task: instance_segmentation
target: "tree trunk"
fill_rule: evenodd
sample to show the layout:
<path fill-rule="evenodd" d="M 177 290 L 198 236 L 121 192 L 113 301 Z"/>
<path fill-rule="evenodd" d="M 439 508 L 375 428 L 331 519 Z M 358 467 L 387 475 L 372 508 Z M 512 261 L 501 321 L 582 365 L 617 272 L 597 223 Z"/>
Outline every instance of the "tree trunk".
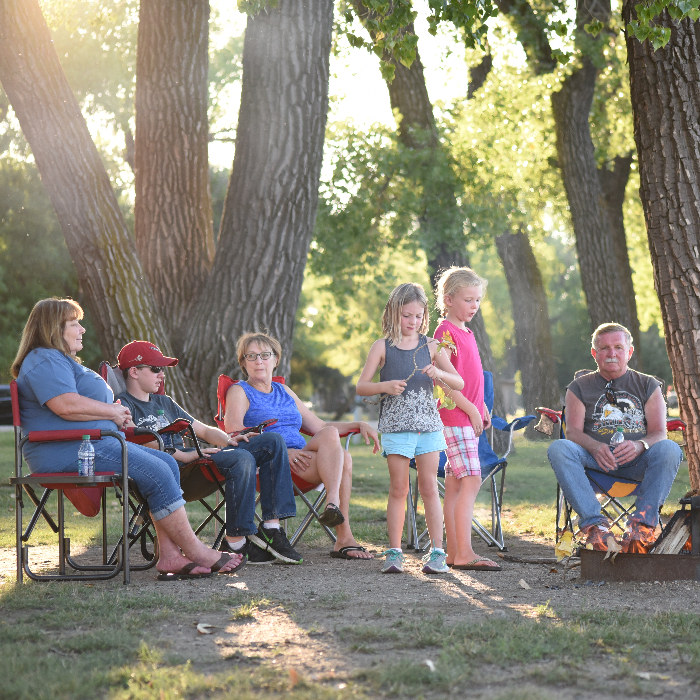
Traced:
<path fill-rule="evenodd" d="M 135 233 L 138 252 L 156 298 L 156 309 L 169 331 L 177 353 L 182 348 L 178 337 L 186 330 L 191 302 L 201 290 L 208 276 L 214 254 L 208 163 L 208 120 L 207 113 L 209 0 L 141 0 L 139 14 L 136 94 L 135 189 Z"/>
<path fill-rule="evenodd" d="M 624 298 L 631 319 L 629 329 L 632 334 L 635 348 L 636 369 L 642 370 L 641 339 L 635 292 L 633 283 L 624 223 L 624 207 L 626 188 L 629 179 L 630 169 L 633 159 L 632 154 L 625 156 L 616 156 L 613 160 L 613 166 L 612 171 L 605 166 L 597 170 L 603 195 L 603 202 L 610 223 L 614 249 L 615 261 Z"/>
<path fill-rule="evenodd" d="M 629 259 L 625 265 L 622 246 L 616 242 L 613 226 L 619 223 L 624 237 L 623 220 L 612 222 L 606 193 L 599 181 L 590 129 L 589 116 L 598 73 L 589 55 L 583 54 L 580 66 L 564 79 L 562 89 L 551 97 L 557 137 L 557 150 L 575 235 L 583 290 L 587 300 L 592 326 L 611 321 L 621 323 L 639 336 L 636 306 L 631 277 L 623 279 L 629 269 Z M 528 0 L 496 0 L 500 11 L 510 16 L 534 72 L 539 75 L 553 71 L 556 66 L 547 34 L 546 14 L 534 12 Z M 596 17 L 606 25 L 611 15 L 610 0 L 599 0 L 593 3 L 577 3 L 576 32 L 590 52 L 600 52 L 603 45 L 596 45 L 582 26 Z"/>
<path fill-rule="evenodd" d="M 158 317 L 149 312 L 154 306 L 153 293 L 143 275 L 135 248 L 100 157 L 94 145 L 79 107 L 65 77 L 37 0 L 0 0 L 0 80 L 17 116 L 59 220 L 106 359 L 114 361 L 120 348 L 126 343 L 136 338 L 148 337 L 159 343 L 166 354 L 171 350 L 166 333 Z M 171 384 L 176 390 L 183 385 L 174 373 Z"/>
<path fill-rule="evenodd" d="M 512 234 L 507 232 L 496 238 L 496 244 L 504 269 L 511 299 L 519 367 L 521 371 L 522 396 L 526 414 L 534 414 L 534 408 L 542 406 L 558 409 L 562 402 L 554 363 L 547 299 L 542 277 L 528 237 L 522 232 Z M 539 435 L 529 426 L 526 430 L 526 435 L 531 438 Z"/>
<path fill-rule="evenodd" d="M 268 8 L 248 20 L 244 43 L 242 93 L 233 169 L 226 198 L 216 256 L 206 294 L 196 303 L 183 352 L 185 369 L 197 385 L 209 388 L 210 400 L 214 395 L 217 375 L 222 372 L 239 374 L 235 354 L 236 339 L 245 331 L 266 330 L 281 341 L 284 353 L 277 373 L 288 376 L 295 317 L 311 237 L 315 221 L 328 106 L 329 57 L 333 23 L 333 0 L 281 0 L 277 9 Z"/>
<path fill-rule="evenodd" d="M 640 187 L 654 272 L 655 287 L 660 300 L 667 350 L 671 364 L 682 417 L 687 425 L 687 456 L 692 488 L 700 489 L 700 363 L 698 355 L 700 332 L 700 137 L 697 126 L 700 121 L 700 24 L 687 19 L 677 23 L 664 11 L 658 23 L 671 29 L 671 37 L 665 48 L 654 51 L 648 42 L 641 43 L 632 36 L 627 37 L 635 136 L 640 166 Z M 635 17 L 634 2 L 627 0 L 622 11 L 625 24 Z"/>
<path fill-rule="evenodd" d="M 590 131 L 589 116 L 596 81 L 597 71 L 590 59 L 584 56 L 581 67 L 565 78 L 561 91 L 552 94 L 552 104 L 556 128 L 556 138 L 558 158 L 567 195 L 576 241 L 582 283 L 593 328 L 603 323 L 614 322 L 630 327 L 631 323 L 616 262 L 613 238 L 598 174 Z"/>

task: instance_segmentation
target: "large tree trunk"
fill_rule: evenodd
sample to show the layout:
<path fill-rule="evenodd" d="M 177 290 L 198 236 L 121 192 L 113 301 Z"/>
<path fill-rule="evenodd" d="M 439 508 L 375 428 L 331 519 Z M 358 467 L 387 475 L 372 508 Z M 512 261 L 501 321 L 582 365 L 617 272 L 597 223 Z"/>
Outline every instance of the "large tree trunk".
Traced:
<path fill-rule="evenodd" d="M 612 162 L 612 170 L 606 166 L 597 169 L 603 195 L 603 204 L 606 210 L 613 239 L 615 261 L 624 298 L 631 319 L 629 329 L 632 334 L 635 347 L 636 368 L 641 370 L 643 364 L 639 320 L 637 312 L 636 299 L 628 250 L 624 222 L 624 207 L 626 188 L 629 178 L 633 158 L 631 154 L 626 156 L 616 156 Z"/>
<path fill-rule="evenodd" d="M 154 292 L 157 311 L 165 323 L 177 351 L 181 348 L 180 335 L 186 332 L 190 303 L 201 290 L 208 276 L 214 253 L 208 162 L 208 120 L 207 116 L 209 0 L 141 0 L 139 15 L 136 94 L 135 191 L 135 236 L 139 255 Z"/>
<path fill-rule="evenodd" d="M 640 168 L 640 187 L 654 272 L 655 287 L 660 300 L 667 350 L 671 364 L 682 417 L 687 425 L 687 454 L 692 488 L 700 489 L 700 364 L 698 352 L 700 331 L 700 169 L 700 25 L 688 19 L 678 23 L 664 11 L 659 23 L 671 29 L 671 38 L 665 48 L 654 51 L 648 42 L 641 43 L 632 36 L 627 37 L 635 136 Z M 627 0 L 622 11 L 625 24 L 635 17 L 634 2 Z"/>
<path fill-rule="evenodd" d="M 333 23 L 333 0 L 281 0 L 277 9 L 269 8 L 248 20 L 243 55 L 243 82 L 233 170 L 226 198 L 216 256 L 207 290 L 195 307 L 184 348 L 185 369 L 197 385 L 208 387 L 213 398 L 217 375 L 222 372 L 238 374 L 234 343 L 243 332 L 265 329 L 281 341 L 284 352 L 277 373 L 289 375 L 295 315 L 317 209 L 319 181 L 328 108 L 329 57 Z M 205 411 L 210 404 L 195 408 Z"/>
<path fill-rule="evenodd" d="M 622 279 L 629 267 L 622 258 L 622 248 L 615 241 L 609 207 L 599 180 L 590 130 L 589 115 L 596 83 L 597 71 L 589 55 L 584 54 L 578 67 L 564 79 L 562 89 L 551 97 L 557 137 L 557 150 L 575 234 L 583 290 L 587 300 L 592 326 L 611 321 L 622 323 L 639 335 L 636 304 L 631 279 Z M 534 72 L 539 75 L 553 71 L 556 66 L 547 34 L 546 14 L 534 12 L 528 0 L 496 0 L 499 9 L 511 19 Z M 600 0 L 593 3 L 577 3 L 577 35 L 583 38 L 582 46 L 588 46 L 588 52 L 601 50 L 582 26 L 595 18 L 607 23 L 610 16 L 610 0 Z M 601 54 L 595 60 L 605 60 Z"/>
<path fill-rule="evenodd" d="M 558 158 L 567 195 L 576 241 L 582 283 L 593 328 L 607 322 L 620 323 L 630 328 L 631 320 L 620 279 L 621 271 L 617 268 L 613 238 L 598 174 L 590 131 L 589 117 L 596 81 L 597 71 L 590 58 L 584 57 L 580 68 L 575 69 L 564 81 L 561 91 L 552 94 L 552 103 L 556 129 L 556 138 Z"/>
<path fill-rule="evenodd" d="M 79 107 L 65 77 L 37 0 L 0 0 L 0 78 L 36 160 L 37 166 L 58 218 L 106 358 L 114 361 L 120 348 L 134 338 L 148 337 L 159 343 L 166 353 L 171 350 L 166 333 L 157 315 L 150 314 L 154 304 L 152 291 L 144 278 L 136 251 L 100 157 L 94 145 Z M 176 392 L 182 385 L 174 373 L 171 383 Z"/>
<path fill-rule="evenodd" d="M 496 238 L 496 244 L 504 269 L 511 299 L 519 367 L 521 371 L 522 396 L 526 414 L 534 414 L 534 409 L 541 406 L 558 408 L 562 403 L 554 362 L 547 300 L 543 280 L 528 238 L 522 231 L 514 234 L 507 232 Z M 530 425 L 525 432 L 527 436 L 532 438 L 538 435 Z"/>

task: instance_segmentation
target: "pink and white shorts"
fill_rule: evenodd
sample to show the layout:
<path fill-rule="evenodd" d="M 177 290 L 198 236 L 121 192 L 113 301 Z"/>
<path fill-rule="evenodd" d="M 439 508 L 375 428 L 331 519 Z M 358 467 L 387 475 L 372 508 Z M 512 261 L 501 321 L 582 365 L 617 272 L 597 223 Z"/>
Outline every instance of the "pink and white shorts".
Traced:
<path fill-rule="evenodd" d="M 445 467 L 445 473 L 460 479 L 467 476 L 481 476 L 481 467 L 478 455 L 478 440 L 472 426 L 444 426 L 444 434 L 447 446 L 446 452 L 448 461 Z"/>

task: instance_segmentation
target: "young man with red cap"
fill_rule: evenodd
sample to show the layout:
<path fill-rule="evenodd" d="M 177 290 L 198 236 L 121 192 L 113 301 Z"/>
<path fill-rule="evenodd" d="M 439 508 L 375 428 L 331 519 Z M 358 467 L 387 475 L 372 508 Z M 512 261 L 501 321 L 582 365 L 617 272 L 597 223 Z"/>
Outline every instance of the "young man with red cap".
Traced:
<path fill-rule="evenodd" d="M 159 411 L 163 411 L 168 424 L 182 417 L 191 423 L 197 437 L 216 447 L 201 450 L 213 461 L 225 479 L 226 521 L 226 535 L 221 546 L 222 551 L 246 554 L 249 564 L 266 564 L 278 559 L 283 562 L 293 564 L 300 563 L 303 559 L 292 547 L 280 525 L 280 520 L 295 516 L 296 508 L 286 446 L 281 436 L 272 432 L 252 436 L 250 442 L 246 436 L 234 438 L 218 428 L 200 423 L 167 395 L 157 393 L 165 378 L 165 369 L 178 364 L 178 359 L 164 356 L 157 346 L 147 341 L 132 341 L 122 348 L 118 356 L 118 366 L 123 372 L 127 390 L 118 397 L 131 412 L 135 426 L 155 428 Z M 263 520 L 265 529 L 274 533 L 271 544 L 260 538 L 254 521 L 256 477 L 258 469 Z M 196 450 L 186 450 L 181 436 L 175 434 L 173 438 L 173 456 L 181 466 L 195 461 L 198 457 Z"/>

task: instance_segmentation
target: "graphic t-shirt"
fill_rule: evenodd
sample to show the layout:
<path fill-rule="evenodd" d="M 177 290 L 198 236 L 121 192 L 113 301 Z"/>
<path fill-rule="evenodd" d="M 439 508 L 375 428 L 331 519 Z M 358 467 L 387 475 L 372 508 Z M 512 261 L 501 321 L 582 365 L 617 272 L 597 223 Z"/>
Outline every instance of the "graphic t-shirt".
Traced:
<path fill-rule="evenodd" d="M 457 372 L 464 380 L 464 387 L 461 391 L 462 395 L 476 407 L 483 420 L 484 398 L 484 378 L 482 365 L 474 335 L 469 329 L 462 329 L 446 320 L 442 320 L 435 332 L 434 338 L 441 341 L 445 333 L 449 332 L 457 348 L 457 354 L 451 353 L 451 362 Z M 473 427 L 467 414 L 461 409 L 457 407 L 453 409 L 440 409 L 439 413 L 444 425 L 452 427 L 465 426 Z"/>
<path fill-rule="evenodd" d="M 607 400 L 605 387 L 609 382 L 596 371 L 584 375 L 575 380 L 567 387 L 585 405 L 584 433 L 600 442 L 609 443 L 612 434 L 621 426 L 624 430 L 625 440 L 638 440 L 646 436 L 647 429 L 644 408 L 646 403 L 661 383 L 653 377 L 628 368 L 625 375 L 612 381 L 611 388 L 615 397 L 614 403 Z"/>
<path fill-rule="evenodd" d="M 155 430 L 157 419 L 157 411 L 163 410 L 167 422 L 171 423 L 178 419 L 183 418 L 192 423 L 195 419 L 177 404 L 170 396 L 162 394 L 150 394 L 150 401 L 143 401 L 135 398 L 128 391 L 117 396 L 121 403 L 130 409 L 135 426 Z M 184 444 L 182 437 L 177 434 L 173 434 L 173 446 L 179 450 L 183 450 Z"/>

